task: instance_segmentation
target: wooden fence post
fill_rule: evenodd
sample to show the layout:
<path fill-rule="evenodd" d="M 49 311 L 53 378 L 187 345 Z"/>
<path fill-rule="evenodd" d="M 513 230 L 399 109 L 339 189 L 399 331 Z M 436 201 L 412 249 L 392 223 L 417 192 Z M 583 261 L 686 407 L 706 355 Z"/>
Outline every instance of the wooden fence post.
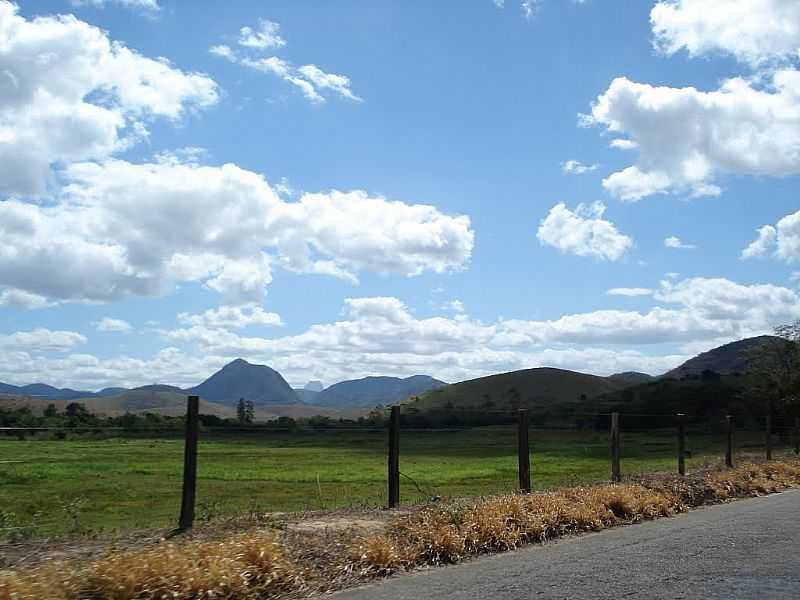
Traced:
<path fill-rule="evenodd" d="M 519 488 L 523 493 L 531 493 L 530 460 L 529 435 L 529 417 L 527 408 L 518 410 L 518 459 L 519 481 Z"/>
<path fill-rule="evenodd" d="M 678 413 L 677 416 L 678 451 L 678 471 L 679 475 L 684 476 L 686 472 L 685 464 L 686 450 L 686 433 L 685 429 L 686 419 L 686 415 Z"/>
<path fill-rule="evenodd" d="M 398 506 L 400 501 L 400 485 L 399 454 L 400 406 L 392 406 L 390 414 L 389 431 L 388 474 L 388 504 L 389 508 L 394 508 Z"/>
<path fill-rule="evenodd" d="M 184 464 L 181 508 L 178 526 L 178 531 L 184 531 L 189 529 L 193 526 L 195 507 L 197 468 L 197 455 L 199 431 L 199 396 L 188 396 L 185 432 Z"/>
<path fill-rule="evenodd" d="M 766 460 L 772 460 L 772 416 L 771 412 L 766 415 L 765 439 L 766 455 Z"/>
<path fill-rule="evenodd" d="M 733 467 L 733 432 L 734 424 L 732 415 L 726 415 L 726 446 L 725 461 L 726 467 L 731 468 Z"/>
<path fill-rule="evenodd" d="M 794 450 L 795 454 L 800 454 L 800 417 L 795 417 L 794 426 Z"/>
<path fill-rule="evenodd" d="M 610 438 L 611 446 L 612 474 L 612 481 L 617 482 L 621 481 L 620 458 L 620 434 L 619 413 L 615 412 L 611 414 L 611 434 Z"/>

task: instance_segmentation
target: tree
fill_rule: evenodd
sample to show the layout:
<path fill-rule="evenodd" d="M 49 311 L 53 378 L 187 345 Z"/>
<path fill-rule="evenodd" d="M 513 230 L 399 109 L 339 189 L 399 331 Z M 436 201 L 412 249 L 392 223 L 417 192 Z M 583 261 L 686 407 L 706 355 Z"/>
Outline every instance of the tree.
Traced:
<path fill-rule="evenodd" d="M 800 319 L 792 323 L 781 325 L 775 328 L 774 333 L 778 339 L 774 340 L 748 352 L 748 358 L 751 364 L 750 372 L 754 382 L 754 391 L 767 401 L 769 412 L 775 407 L 783 409 L 787 412 L 796 413 L 800 412 Z"/>
<path fill-rule="evenodd" d="M 43 416 L 49 418 L 58 416 L 58 412 L 56 407 L 54 404 L 50 403 L 45 409 L 43 413 Z"/>
<path fill-rule="evenodd" d="M 246 423 L 246 404 L 244 398 L 240 398 L 237 405 L 237 420 L 241 423 Z"/>
<path fill-rule="evenodd" d="M 255 410 L 253 402 L 248 400 L 245 403 L 244 411 L 245 423 L 250 424 L 254 423 L 255 417 Z"/>

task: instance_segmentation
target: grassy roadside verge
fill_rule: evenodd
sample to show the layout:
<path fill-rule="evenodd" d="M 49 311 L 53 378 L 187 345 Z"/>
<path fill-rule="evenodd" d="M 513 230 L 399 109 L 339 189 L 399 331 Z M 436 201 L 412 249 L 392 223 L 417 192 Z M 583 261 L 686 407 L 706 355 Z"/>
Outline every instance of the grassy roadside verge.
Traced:
<path fill-rule="evenodd" d="M 0 572 L 0 600 L 71 600 L 84 599 L 123 600 L 169 598 L 183 600 L 301 597 L 315 591 L 331 590 L 418 567 L 452 563 L 475 555 L 505 550 L 566 535 L 666 516 L 697 506 L 772 493 L 800 485 L 800 461 L 790 461 L 743 465 L 732 470 L 695 473 L 687 477 L 655 476 L 621 484 L 568 488 L 549 493 L 511 494 L 426 506 L 390 519 L 380 531 L 354 538 L 351 531 L 334 536 L 302 535 L 277 528 L 257 529 L 213 539 L 193 539 L 159 543 L 146 548 L 116 552 L 84 564 L 64 563 Z"/>

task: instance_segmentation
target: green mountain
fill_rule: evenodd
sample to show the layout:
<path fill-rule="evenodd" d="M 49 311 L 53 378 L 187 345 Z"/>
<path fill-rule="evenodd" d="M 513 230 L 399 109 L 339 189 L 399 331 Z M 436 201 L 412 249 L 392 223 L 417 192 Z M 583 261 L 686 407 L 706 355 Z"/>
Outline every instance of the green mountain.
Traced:
<path fill-rule="evenodd" d="M 773 336 L 759 336 L 729 343 L 700 354 L 684 363 L 680 366 L 666 373 L 663 377 L 679 379 L 691 376 L 699 376 L 705 371 L 711 371 L 723 375 L 731 375 L 737 373 L 747 373 L 749 357 L 760 350 L 782 342 L 781 338 Z"/>
<path fill-rule="evenodd" d="M 299 403 L 300 401 L 296 393 L 278 372 L 265 365 L 254 365 L 242 359 L 236 359 L 227 365 L 200 384 L 186 391 L 200 396 L 209 401 L 229 405 L 234 405 L 242 398 L 251 401 L 257 405 L 281 404 L 282 405 Z"/>
<path fill-rule="evenodd" d="M 346 406 L 359 407 L 373 407 L 397 403 L 406 399 L 447 385 L 446 383 L 424 375 L 418 375 L 406 378 L 385 377 L 366 377 L 361 379 L 344 381 L 333 385 L 318 393 L 313 401 L 316 405 L 342 407 Z"/>
<path fill-rule="evenodd" d="M 554 408 L 577 404 L 582 401 L 627 387 L 628 383 L 623 380 L 596 376 L 554 368 L 534 368 L 488 376 L 450 385 L 423 394 L 406 403 L 407 407 L 422 411 L 447 409 L 498 410 L 508 410 L 527 408 L 539 412 L 545 412 Z"/>

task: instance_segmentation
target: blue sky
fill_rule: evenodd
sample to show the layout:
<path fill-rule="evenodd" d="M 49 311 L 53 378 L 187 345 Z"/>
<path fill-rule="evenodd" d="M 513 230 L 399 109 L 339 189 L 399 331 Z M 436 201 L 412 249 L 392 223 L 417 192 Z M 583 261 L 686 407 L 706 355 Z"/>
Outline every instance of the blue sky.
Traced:
<path fill-rule="evenodd" d="M 732 0 L 728 16 L 711 19 L 713 0 L 638 2 L 588 0 L 395 2 L 381 1 L 183 3 L 166 0 L 0 2 L 0 180 L 0 312 L 0 380 L 15 383 L 38 381 L 83 388 L 158 382 L 194 384 L 237 355 L 276 367 L 296 386 L 317 378 L 326 383 L 369 374 L 406 375 L 423 372 L 451 381 L 525 367 L 555 366 L 602 374 L 629 369 L 660 373 L 702 350 L 799 318 L 800 204 L 797 194 L 800 153 L 800 10 L 792 0 Z"/>

